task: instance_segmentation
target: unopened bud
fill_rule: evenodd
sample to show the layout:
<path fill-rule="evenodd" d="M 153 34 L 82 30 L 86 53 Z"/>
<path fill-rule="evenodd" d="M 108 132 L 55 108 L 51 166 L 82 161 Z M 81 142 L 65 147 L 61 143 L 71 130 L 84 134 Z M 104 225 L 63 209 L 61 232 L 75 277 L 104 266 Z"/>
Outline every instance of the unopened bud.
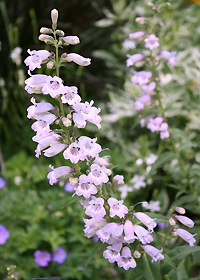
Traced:
<path fill-rule="evenodd" d="M 171 6 L 171 3 L 169 2 L 165 3 L 169 6 Z"/>
<path fill-rule="evenodd" d="M 180 207 L 175 207 L 176 212 L 178 212 L 180 214 L 185 214 L 185 212 L 186 212 L 184 208 Z"/>
<path fill-rule="evenodd" d="M 135 20 L 137 23 L 144 24 L 147 18 L 145 17 L 137 17 Z"/>
<path fill-rule="evenodd" d="M 68 119 L 71 119 L 72 117 L 71 113 L 70 115 L 69 113 L 67 116 Z"/>
<path fill-rule="evenodd" d="M 65 125 L 63 126 L 70 127 L 72 123 L 71 120 L 70 120 L 67 118 L 63 117 L 62 119 L 62 123 Z"/>
<path fill-rule="evenodd" d="M 109 177 L 112 173 L 112 170 L 108 169 L 106 169 L 106 173 Z"/>
<path fill-rule="evenodd" d="M 154 7 L 154 4 L 152 2 L 148 2 L 147 5 L 150 7 Z"/>
<path fill-rule="evenodd" d="M 56 120 L 55 123 L 57 126 L 59 124 L 59 120 Z"/>
<path fill-rule="evenodd" d="M 139 61 L 135 63 L 135 65 L 136 67 L 140 67 L 144 65 L 145 61 Z"/>
<path fill-rule="evenodd" d="M 139 251 L 135 250 L 133 255 L 134 255 L 135 258 L 140 258 L 141 255 Z"/>
<path fill-rule="evenodd" d="M 53 25 L 57 25 L 58 15 L 58 11 L 55 9 L 54 8 L 51 12 L 51 16 L 52 22 Z"/>
<path fill-rule="evenodd" d="M 169 219 L 169 224 L 172 225 L 172 226 L 176 224 L 175 220 L 172 218 Z"/>
<path fill-rule="evenodd" d="M 47 64 L 47 68 L 50 69 L 54 66 L 54 62 L 53 61 L 49 61 Z"/>
<path fill-rule="evenodd" d="M 39 37 L 40 42 L 41 41 L 44 41 L 46 44 L 46 42 L 50 42 L 53 43 L 54 41 L 53 37 L 45 34 L 41 34 Z"/>
<path fill-rule="evenodd" d="M 52 30 L 48 28 L 44 27 L 43 27 L 40 29 L 40 33 L 44 34 L 48 34 L 52 33 Z"/>
<path fill-rule="evenodd" d="M 73 186 L 77 185 L 78 181 L 78 178 L 69 178 L 70 184 L 72 186 Z M 70 179 L 71 179 L 71 180 L 70 181 Z"/>
<path fill-rule="evenodd" d="M 65 59 L 67 57 L 67 53 L 64 53 L 61 55 L 61 59 Z"/>
<path fill-rule="evenodd" d="M 174 231 L 173 230 L 171 234 L 174 236 L 177 236 L 177 233 Z"/>
<path fill-rule="evenodd" d="M 65 34 L 64 31 L 60 30 L 58 30 L 57 28 L 56 33 L 58 36 L 62 36 L 62 38 Z"/>
<path fill-rule="evenodd" d="M 66 43 L 64 44 L 70 45 L 68 44 L 74 45 L 80 43 L 80 41 L 78 37 L 76 36 L 67 36 L 63 38 L 63 41 Z"/>

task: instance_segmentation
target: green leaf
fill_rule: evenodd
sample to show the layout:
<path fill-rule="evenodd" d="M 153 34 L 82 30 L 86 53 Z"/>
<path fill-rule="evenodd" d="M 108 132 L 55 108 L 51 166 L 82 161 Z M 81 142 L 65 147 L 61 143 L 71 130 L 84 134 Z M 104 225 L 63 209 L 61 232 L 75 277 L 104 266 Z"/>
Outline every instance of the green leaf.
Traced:
<path fill-rule="evenodd" d="M 179 264 L 177 263 L 182 260 L 187 256 L 192 253 L 200 251 L 200 246 L 196 246 L 190 247 L 188 245 L 184 245 L 186 246 L 177 247 L 172 250 L 168 252 L 168 256 L 173 264 L 175 265 Z M 168 264 L 164 264 L 161 269 L 162 273 L 162 275 L 166 275 L 171 269 L 171 265 L 170 268 Z"/>
<path fill-rule="evenodd" d="M 106 242 L 104 245 L 104 243 L 97 242 L 95 247 L 94 248 L 92 252 L 87 260 L 86 265 L 85 263 L 85 268 L 86 268 L 94 256 L 95 255 L 100 251 L 105 248 L 107 247 L 107 246 Z M 100 245 L 98 244 L 100 243 Z"/>
<path fill-rule="evenodd" d="M 148 258 L 146 253 L 145 252 L 142 258 L 142 265 L 140 265 L 141 274 L 145 277 L 146 280 L 162 280 L 162 279 L 159 268 L 159 262 L 153 263 L 151 261 L 149 255 Z"/>
<path fill-rule="evenodd" d="M 79 199 L 80 201 L 80 197 L 78 196 L 74 196 L 67 202 L 68 203 L 61 208 L 64 208 L 70 205 L 71 204 L 72 204 L 78 201 Z"/>

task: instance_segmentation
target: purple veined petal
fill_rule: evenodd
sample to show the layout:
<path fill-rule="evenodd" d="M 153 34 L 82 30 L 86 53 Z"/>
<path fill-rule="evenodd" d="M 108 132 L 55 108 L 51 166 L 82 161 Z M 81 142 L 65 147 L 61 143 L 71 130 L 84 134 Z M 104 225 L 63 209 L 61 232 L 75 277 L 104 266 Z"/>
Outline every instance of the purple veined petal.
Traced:
<path fill-rule="evenodd" d="M 159 250 L 156 248 L 150 245 L 140 245 L 140 247 L 144 249 L 148 255 L 149 254 L 152 258 L 152 264 L 154 261 L 163 260 L 164 258 L 164 256 L 160 253 L 164 250 L 163 249 Z"/>

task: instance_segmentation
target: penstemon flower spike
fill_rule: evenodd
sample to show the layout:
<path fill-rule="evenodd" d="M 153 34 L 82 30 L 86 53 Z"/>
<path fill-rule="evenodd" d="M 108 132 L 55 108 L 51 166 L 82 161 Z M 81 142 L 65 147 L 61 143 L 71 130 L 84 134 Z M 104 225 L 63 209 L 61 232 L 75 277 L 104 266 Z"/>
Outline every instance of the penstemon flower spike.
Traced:
<path fill-rule="evenodd" d="M 64 86 L 62 79 L 59 76 L 59 69 L 64 63 L 68 63 L 72 61 L 81 66 L 87 66 L 91 63 L 91 59 L 82 57 L 81 55 L 73 53 L 68 54 L 58 55 L 58 48 L 62 46 L 73 45 L 79 43 L 79 38 L 76 36 L 64 36 L 63 30 L 57 30 L 58 11 L 54 9 L 51 13 L 52 21 L 52 30 L 45 27 L 41 29 L 42 34 L 38 38 L 46 43 L 51 43 L 55 48 L 55 56 L 50 55 L 37 61 L 37 66 L 30 69 L 32 71 L 43 63 L 53 62 L 56 72 L 56 76 L 33 75 L 29 72 L 31 77 L 26 80 L 26 89 L 29 94 L 37 94 L 50 95 L 53 100 L 59 101 L 60 107 L 60 114 L 52 104 L 44 102 L 36 103 L 35 99 L 31 99 L 34 105 L 29 107 L 27 117 L 37 119 L 31 128 L 37 133 L 32 139 L 38 143 L 35 156 L 39 157 L 44 149 L 44 156 L 51 157 L 63 151 L 63 157 L 75 168 L 70 168 L 67 164 L 56 168 L 52 167 L 47 177 L 51 186 L 63 178 L 69 178 L 70 183 L 74 188 L 74 195 L 84 197 L 78 201 L 85 208 L 85 214 L 89 216 L 89 219 L 83 219 L 85 226 L 84 232 L 86 237 L 90 238 L 96 235 L 104 242 L 109 245 L 102 255 L 112 263 L 116 261 L 118 266 L 122 267 L 126 270 L 136 267 L 136 262 L 132 256 L 130 247 L 133 242 L 144 244 L 152 242 L 153 238 L 151 234 L 157 223 L 147 215 L 140 212 L 134 212 L 137 219 L 133 219 L 133 206 L 129 208 L 123 204 L 123 200 L 118 201 L 116 198 L 103 193 L 102 189 L 103 183 L 109 188 L 124 184 L 124 178 L 120 175 L 113 176 L 112 172 L 106 159 L 99 156 L 103 148 L 98 144 L 96 138 L 92 139 L 85 136 L 77 137 L 74 135 L 70 135 L 70 130 L 75 126 L 80 129 L 85 127 L 88 121 L 100 128 L 101 117 L 99 116 L 100 108 L 93 107 L 94 101 L 81 102 L 81 98 L 78 94 L 78 89 L 74 86 Z M 141 85 L 147 84 L 152 75 L 149 71 L 146 73 L 142 73 L 135 78 L 135 84 L 139 81 Z M 38 250 L 35 256 L 39 263 L 44 253 L 45 262 L 39 265 L 46 266 L 49 260 L 49 256 L 47 252 L 42 252 Z M 79 161 L 84 162 L 87 170 L 86 174 L 82 173 L 79 165 Z M 63 104 L 68 105 L 68 113 L 66 117 Z M 50 124 L 58 124 L 59 128 L 52 130 Z M 135 251 L 134 257 L 140 258 L 140 252 Z M 154 260 L 165 258 L 159 255 L 159 258 L 154 257 Z M 154 86 L 153 84 L 148 91 L 152 90 Z M 142 226 L 138 225 L 141 220 Z M 148 229 L 144 229 L 143 225 Z"/>

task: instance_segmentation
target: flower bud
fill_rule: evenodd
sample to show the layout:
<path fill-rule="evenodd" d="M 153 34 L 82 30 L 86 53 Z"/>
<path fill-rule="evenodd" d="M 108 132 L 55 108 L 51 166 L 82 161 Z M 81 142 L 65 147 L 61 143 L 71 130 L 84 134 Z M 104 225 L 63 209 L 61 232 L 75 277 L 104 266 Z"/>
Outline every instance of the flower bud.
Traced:
<path fill-rule="evenodd" d="M 68 44 L 74 45 L 80 43 L 80 41 L 78 37 L 76 36 L 67 36 L 63 38 L 63 41 L 66 43 L 64 44 L 70 45 Z"/>
<path fill-rule="evenodd" d="M 44 41 L 46 44 L 46 42 L 50 42 L 53 43 L 54 41 L 53 37 L 45 34 L 41 34 L 39 37 L 40 42 L 41 41 Z"/>
<path fill-rule="evenodd" d="M 144 24 L 147 18 L 145 17 L 137 17 L 135 20 L 137 23 Z"/>
<path fill-rule="evenodd" d="M 63 126 L 70 127 L 72 123 L 71 120 L 70 120 L 67 118 L 63 117 L 62 119 L 62 123 L 65 125 Z"/>
<path fill-rule="evenodd" d="M 72 117 L 71 113 L 70 115 L 69 113 L 67 116 L 68 119 L 71 119 Z"/>
<path fill-rule="evenodd" d="M 139 251 L 135 250 L 133 255 L 134 255 L 135 258 L 140 258 L 141 255 Z"/>
<path fill-rule="evenodd" d="M 176 224 L 175 220 L 172 218 L 169 219 L 169 224 L 172 225 L 172 226 Z"/>
<path fill-rule="evenodd" d="M 186 212 L 184 208 L 180 207 L 175 207 L 176 212 L 178 212 L 180 214 L 185 214 L 185 212 Z"/>
<path fill-rule="evenodd" d="M 150 7 L 154 7 L 154 4 L 152 2 L 148 2 L 147 5 Z"/>
<path fill-rule="evenodd" d="M 55 9 L 54 8 L 51 12 L 51 16 L 52 22 L 53 25 L 57 25 L 58 15 L 58 11 Z"/>
<path fill-rule="evenodd" d="M 78 178 L 69 178 L 70 184 L 71 186 L 75 186 L 78 182 Z"/>
<path fill-rule="evenodd" d="M 44 27 L 43 27 L 40 29 L 40 33 L 44 34 L 48 34 L 52 33 L 52 30 L 48 28 Z"/>
<path fill-rule="evenodd" d="M 54 66 L 54 62 L 53 61 L 49 61 L 47 64 L 47 68 L 50 69 Z"/>
<path fill-rule="evenodd" d="M 56 32 L 57 35 L 60 36 L 64 36 L 65 35 L 64 31 L 60 30 L 57 29 Z"/>
<path fill-rule="evenodd" d="M 144 65 L 145 61 L 139 61 L 135 63 L 135 65 L 136 67 L 140 67 Z"/>

